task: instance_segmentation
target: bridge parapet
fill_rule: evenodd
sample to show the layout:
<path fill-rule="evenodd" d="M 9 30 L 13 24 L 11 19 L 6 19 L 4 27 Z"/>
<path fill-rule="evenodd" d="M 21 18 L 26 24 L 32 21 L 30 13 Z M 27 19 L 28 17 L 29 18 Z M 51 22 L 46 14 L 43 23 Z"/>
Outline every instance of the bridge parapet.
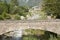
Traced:
<path fill-rule="evenodd" d="M 7 32 L 16 30 L 25 29 L 38 29 L 42 30 L 49 31 L 59 34 L 60 34 L 60 20 L 34 20 L 36 21 L 32 20 L 26 20 L 28 21 L 22 20 L 13 20 L 15 21 L 11 20 L 7 20 L 5 21 L 0 21 L 0 35 Z"/>

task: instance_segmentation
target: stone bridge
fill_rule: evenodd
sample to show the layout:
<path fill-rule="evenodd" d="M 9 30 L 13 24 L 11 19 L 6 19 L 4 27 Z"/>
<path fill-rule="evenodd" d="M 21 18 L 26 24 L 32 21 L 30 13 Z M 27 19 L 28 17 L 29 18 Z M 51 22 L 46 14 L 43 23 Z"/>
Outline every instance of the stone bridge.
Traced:
<path fill-rule="evenodd" d="M 3 20 L 5 21 L 0 21 L 0 35 L 1 35 L 7 32 L 17 30 L 23 29 L 21 30 L 28 29 L 38 29 L 48 31 L 56 33 L 60 35 L 60 20 Z"/>

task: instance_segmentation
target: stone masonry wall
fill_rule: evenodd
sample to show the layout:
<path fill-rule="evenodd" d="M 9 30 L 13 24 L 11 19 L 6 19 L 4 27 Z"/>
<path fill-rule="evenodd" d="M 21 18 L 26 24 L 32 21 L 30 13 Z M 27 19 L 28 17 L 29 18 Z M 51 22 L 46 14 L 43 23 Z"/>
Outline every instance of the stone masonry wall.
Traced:
<path fill-rule="evenodd" d="M 7 32 L 17 30 L 23 29 L 21 30 L 28 29 L 38 29 L 48 31 L 53 32 L 59 34 L 60 34 L 60 20 L 26 20 L 28 21 L 22 20 L 7 20 L 3 21 L 0 21 L 0 35 Z"/>

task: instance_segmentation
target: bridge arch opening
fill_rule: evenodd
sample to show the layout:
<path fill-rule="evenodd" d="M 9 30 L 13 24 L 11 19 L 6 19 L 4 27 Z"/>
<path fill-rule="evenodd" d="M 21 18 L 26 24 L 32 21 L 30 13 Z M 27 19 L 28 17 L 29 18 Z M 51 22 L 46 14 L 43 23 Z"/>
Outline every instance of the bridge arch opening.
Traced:
<path fill-rule="evenodd" d="M 34 38 L 37 40 L 40 39 L 41 40 L 45 39 L 43 40 L 49 40 L 50 37 L 53 36 L 51 37 L 56 37 L 57 39 L 57 34 L 52 32 L 42 30 L 38 29 L 28 29 L 24 30 L 20 30 L 22 31 L 18 30 L 15 30 L 7 32 L 1 35 L 0 36 L 1 40 L 28 40 L 30 38 L 30 40 L 35 39 Z M 27 37 L 28 39 L 26 39 Z M 32 39 L 31 39 L 31 38 L 32 38 Z"/>

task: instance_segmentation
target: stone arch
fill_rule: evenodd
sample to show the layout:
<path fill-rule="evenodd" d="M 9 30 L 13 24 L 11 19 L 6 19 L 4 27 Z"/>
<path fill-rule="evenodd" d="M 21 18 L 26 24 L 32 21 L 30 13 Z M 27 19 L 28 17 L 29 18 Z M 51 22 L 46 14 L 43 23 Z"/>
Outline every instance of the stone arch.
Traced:
<path fill-rule="evenodd" d="M 10 33 L 14 33 L 16 31 L 22 31 L 22 35 L 24 31 L 25 30 L 27 29 L 23 29 L 21 30 L 13 30 L 3 33 L 2 35 Z M 50 35 L 50 32 L 53 36 L 53 33 L 56 37 L 58 34 L 57 33 L 47 30 L 42 30 L 46 32 L 44 33 L 49 33 Z M 41 30 L 43 29 L 38 29 L 40 30 Z M 37 30 L 37 29 L 33 29 L 36 30 Z"/>
<path fill-rule="evenodd" d="M 18 31 L 20 30 L 11 30 L 13 31 L 9 31 L 3 34 L 2 35 L 6 38 L 12 38 L 10 34 L 10 37 L 8 33 L 13 33 L 11 32 Z M 46 31 L 45 34 L 48 35 L 50 34 L 57 37 L 57 34 L 49 31 Z M 24 28 L 23 32 L 25 30 Z M 13 35 L 15 33 L 11 34 Z M 8 36 L 5 35 L 8 34 Z M 43 31 L 45 31 L 44 29 Z M 36 30 L 36 29 L 35 28 L 35 30 Z M 40 30 L 40 29 L 39 28 L 39 30 Z"/>
<path fill-rule="evenodd" d="M 4 33 L 0 36 L 1 40 L 6 40 L 4 39 L 13 40 L 21 39 L 22 35 L 22 33 L 20 36 L 14 33 L 18 32 L 19 31 L 17 30 L 11 30 L 13 31 L 9 31 Z M 18 34 L 19 34 L 20 33 L 18 33 Z M 15 36 L 16 36 L 16 37 L 15 38 Z"/>

